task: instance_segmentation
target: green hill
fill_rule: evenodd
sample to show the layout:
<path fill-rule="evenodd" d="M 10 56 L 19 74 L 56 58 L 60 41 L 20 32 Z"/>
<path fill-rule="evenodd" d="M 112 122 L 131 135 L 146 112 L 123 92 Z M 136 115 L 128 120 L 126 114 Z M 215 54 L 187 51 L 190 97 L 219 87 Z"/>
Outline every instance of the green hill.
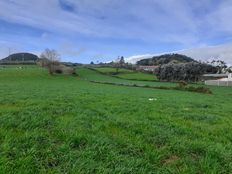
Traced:
<path fill-rule="evenodd" d="M 0 60 L 2 62 L 23 62 L 21 61 L 26 62 L 36 62 L 34 61 L 38 60 L 38 56 L 30 53 L 14 53 L 16 54 L 12 54 L 7 57 L 2 59 L 3 60 Z"/>
<path fill-rule="evenodd" d="M 198 62 L 193 59 L 187 56 L 179 54 L 164 54 L 166 55 L 157 56 L 151 57 L 153 58 L 143 59 L 137 62 L 138 65 L 152 66 L 157 65 L 167 64 L 172 62 L 173 63 L 181 63 L 194 62 Z"/>

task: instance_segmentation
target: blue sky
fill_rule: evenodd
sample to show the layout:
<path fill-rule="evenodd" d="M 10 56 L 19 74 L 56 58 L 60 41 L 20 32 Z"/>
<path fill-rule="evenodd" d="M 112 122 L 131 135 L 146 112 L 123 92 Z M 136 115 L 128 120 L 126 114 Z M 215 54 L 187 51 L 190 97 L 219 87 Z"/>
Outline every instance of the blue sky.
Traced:
<path fill-rule="evenodd" d="M 224 46 L 232 42 L 232 0 L 138 0 L 36 0 L 0 0 L 0 57 L 7 57 L 10 48 L 11 52 L 32 52 L 39 55 L 46 48 L 56 49 L 61 54 L 62 60 L 68 61 L 88 63 L 91 61 L 108 61 L 117 58 L 117 56 L 123 56 L 128 57 L 141 54 L 151 54 L 207 47 L 217 45 Z M 226 57 L 227 61 L 232 58 Z"/>

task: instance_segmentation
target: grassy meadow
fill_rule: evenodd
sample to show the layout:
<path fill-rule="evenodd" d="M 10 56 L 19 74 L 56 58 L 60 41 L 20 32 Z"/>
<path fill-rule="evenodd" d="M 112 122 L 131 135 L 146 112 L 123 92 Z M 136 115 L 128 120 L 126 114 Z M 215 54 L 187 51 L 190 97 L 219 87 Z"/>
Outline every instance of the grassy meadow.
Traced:
<path fill-rule="evenodd" d="M 123 79 L 135 80 L 146 81 L 154 81 L 158 79 L 152 74 L 149 74 L 136 71 L 134 71 L 126 69 L 120 68 L 117 74 L 114 74 L 117 72 L 116 69 L 117 68 L 107 67 L 100 67 L 98 68 L 93 68 L 96 70 L 104 74 L 109 75 Z"/>
<path fill-rule="evenodd" d="M 156 86 L 175 86 L 176 83 L 156 82 L 121 79 L 99 73 L 93 70 L 82 68 L 77 69 L 78 76 L 58 75 L 50 76 L 46 69 L 33 66 L 24 66 L 19 69 L 15 66 L 0 68 L 0 173 L 20 173 L 24 174 L 39 173 L 139 173 L 148 173 L 167 174 L 171 173 L 204 174 L 230 174 L 232 169 L 232 87 L 210 87 L 213 92 L 211 95 L 192 92 L 169 90 L 138 88 L 91 83 L 91 79 L 104 82 L 147 84 Z"/>
<path fill-rule="evenodd" d="M 106 74 L 102 73 L 98 71 L 86 68 L 79 68 L 78 71 L 78 73 L 82 78 L 83 79 L 90 81 L 107 82 L 116 83 L 114 84 L 119 84 L 134 85 L 132 84 L 141 85 L 158 86 L 177 86 L 177 84 L 175 83 L 164 82 L 152 81 L 140 81 L 136 79 L 137 80 L 131 80 L 127 79 L 119 78 Z M 146 74 L 143 76 L 149 75 L 151 74 Z"/>

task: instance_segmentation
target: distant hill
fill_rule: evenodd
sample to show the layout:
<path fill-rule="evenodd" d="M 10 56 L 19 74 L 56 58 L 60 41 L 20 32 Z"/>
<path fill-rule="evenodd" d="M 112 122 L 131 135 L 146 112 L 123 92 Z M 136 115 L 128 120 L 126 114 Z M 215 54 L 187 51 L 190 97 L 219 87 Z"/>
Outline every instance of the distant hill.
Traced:
<path fill-rule="evenodd" d="M 137 64 L 140 65 L 150 66 L 166 64 L 171 63 L 184 63 L 193 62 L 197 62 L 197 61 L 187 56 L 179 54 L 166 54 L 159 56 L 155 56 L 151 58 L 143 59 L 138 61 Z"/>
<path fill-rule="evenodd" d="M 24 62 L 22 61 L 27 62 L 36 62 L 34 61 L 38 60 L 38 56 L 30 53 L 14 53 L 16 54 L 11 54 L 11 55 L 1 60 L 0 61 L 3 62 Z"/>

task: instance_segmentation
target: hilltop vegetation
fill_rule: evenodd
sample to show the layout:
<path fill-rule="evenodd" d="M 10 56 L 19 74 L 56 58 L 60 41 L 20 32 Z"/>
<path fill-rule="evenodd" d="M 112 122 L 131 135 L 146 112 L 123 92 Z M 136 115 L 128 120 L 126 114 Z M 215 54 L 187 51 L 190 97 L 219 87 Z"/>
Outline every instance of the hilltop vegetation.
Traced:
<path fill-rule="evenodd" d="M 28 61 L 34 61 L 34 62 L 38 60 L 38 56 L 30 53 L 15 53 L 17 54 L 12 54 L 7 57 L 2 59 L 1 61 L 4 62 L 6 62 L 17 61 L 15 62 L 19 61 L 17 62 Z"/>
<path fill-rule="evenodd" d="M 141 60 L 137 62 L 138 65 L 153 66 L 166 64 L 171 63 L 181 63 L 196 62 L 195 60 L 191 58 L 184 55 L 178 54 L 164 54 L 166 55 L 157 56 L 151 57 L 153 58 L 145 59 Z"/>

